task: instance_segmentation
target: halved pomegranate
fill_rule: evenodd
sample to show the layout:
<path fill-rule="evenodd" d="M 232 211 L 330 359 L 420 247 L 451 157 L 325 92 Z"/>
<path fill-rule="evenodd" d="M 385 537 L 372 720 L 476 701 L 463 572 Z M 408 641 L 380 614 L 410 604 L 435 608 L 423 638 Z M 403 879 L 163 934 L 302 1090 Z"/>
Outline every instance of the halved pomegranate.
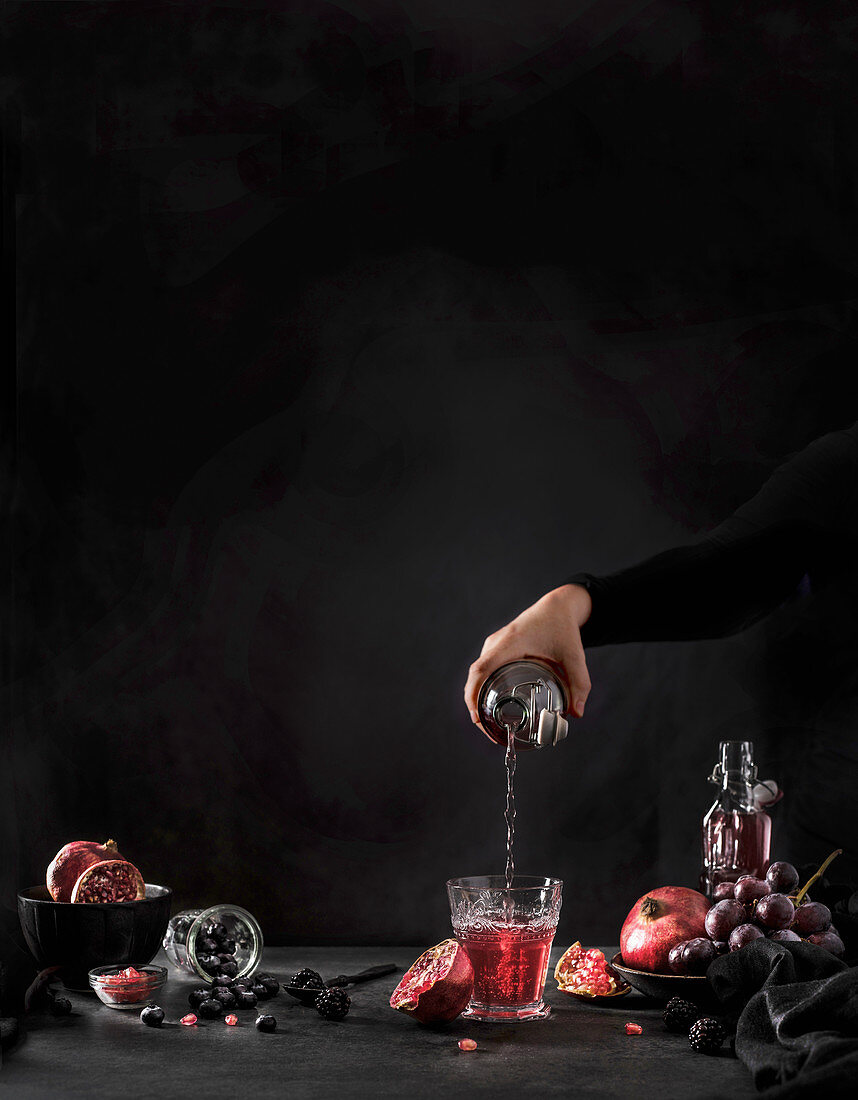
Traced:
<path fill-rule="evenodd" d="M 75 884 L 71 898 L 72 903 L 121 902 L 145 899 L 145 885 L 139 870 L 127 861 L 115 859 L 96 863 L 84 870 Z"/>
<path fill-rule="evenodd" d="M 424 952 L 407 971 L 390 997 L 390 1006 L 409 1015 L 424 1024 L 446 1022 L 458 1016 L 468 1004 L 473 987 L 474 973 L 469 957 L 457 940 L 450 938 Z"/>
<path fill-rule="evenodd" d="M 608 964 L 602 951 L 598 948 L 584 949 L 577 940 L 561 957 L 556 966 L 554 976 L 560 990 L 565 993 L 590 1000 L 598 998 L 619 996 L 629 993 L 631 988 Z"/>

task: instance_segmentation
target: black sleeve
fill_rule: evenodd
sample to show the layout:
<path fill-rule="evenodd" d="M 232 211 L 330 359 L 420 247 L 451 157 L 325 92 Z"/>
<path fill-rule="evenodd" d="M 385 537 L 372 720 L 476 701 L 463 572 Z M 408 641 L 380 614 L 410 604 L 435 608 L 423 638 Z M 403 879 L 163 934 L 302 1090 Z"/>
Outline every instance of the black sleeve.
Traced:
<path fill-rule="evenodd" d="M 858 451 L 858 427 L 824 436 L 776 471 L 755 497 L 699 542 L 666 551 L 638 564 L 604 577 L 582 572 L 566 578 L 566 583 L 581 583 L 590 591 L 593 603 L 591 618 L 581 631 L 585 646 L 631 641 L 699 639 L 723 636 L 745 628 L 794 594 L 803 577 L 827 570 L 833 561 L 841 561 L 854 533 Z"/>

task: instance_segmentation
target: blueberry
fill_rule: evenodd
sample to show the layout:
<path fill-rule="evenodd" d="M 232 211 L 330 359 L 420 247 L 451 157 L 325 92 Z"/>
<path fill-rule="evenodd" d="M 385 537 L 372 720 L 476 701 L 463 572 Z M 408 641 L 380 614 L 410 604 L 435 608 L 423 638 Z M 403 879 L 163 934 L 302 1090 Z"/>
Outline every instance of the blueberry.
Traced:
<path fill-rule="evenodd" d="M 236 1006 L 239 1008 L 252 1008 L 256 1006 L 258 1002 L 257 996 L 252 991 L 240 991 L 235 994 L 236 998 Z"/>
<path fill-rule="evenodd" d="M 219 973 L 229 977 L 235 977 L 238 972 L 238 965 L 234 960 L 220 961 L 219 968 Z"/>
<path fill-rule="evenodd" d="M 228 937 L 228 931 L 225 925 L 219 921 L 211 921 L 207 926 L 205 931 L 207 935 L 218 941 L 222 941 Z"/>
<path fill-rule="evenodd" d="M 230 937 L 228 937 L 221 941 L 220 947 L 225 952 L 234 955 L 236 948 L 236 940 Z"/>
<path fill-rule="evenodd" d="M 221 963 L 217 956 L 204 954 L 197 956 L 197 960 L 201 968 L 208 974 L 215 975 L 221 973 Z"/>
<path fill-rule="evenodd" d="M 218 1018 L 222 1015 L 224 1007 L 218 999 L 214 998 L 210 998 L 201 1002 L 197 1010 L 198 1015 L 206 1019 L 214 1019 Z"/>
<path fill-rule="evenodd" d="M 148 1004 L 142 1011 L 140 1015 L 141 1022 L 150 1027 L 161 1028 L 165 1017 L 164 1011 L 161 1007 L 154 1004 Z"/>
<path fill-rule="evenodd" d="M 236 999 L 235 995 L 231 990 L 221 987 L 212 991 L 212 997 L 220 1002 L 225 1009 L 234 1007 L 236 1004 Z"/>
<path fill-rule="evenodd" d="M 65 1016 L 70 1014 L 72 1010 L 72 1006 L 71 1001 L 67 998 L 58 996 L 53 998 L 51 1005 L 51 1011 L 54 1016 Z"/>
<path fill-rule="evenodd" d="M 260 1015 L 256 1021 L 256 1028 L 261 1031 L 266 1032 L 273 1032 L 276 1028 L 276 1019 L 271 1015 Z"/>
<path fill-rule="evenodd" d="M 265 986 L 260 983 L 255 982 L 251 988 L 251 992 L 255 994 L 258 1000 L 263 1000 L 268 999 L 270 995 Z"/>
<path fill-rule="evenodd" d="M 219 944 L 212 936 L 205 936 L 197 939 L 196 943 L 196 947 L 198 954 L 202 954 L 213 955 L 218 953 Z"/>
<path fill-rule="evenodd" d="M 233 978 L 222 974 L 215 977 L 211 983 L 213 988 L 231 988 Z"/>
<path fill-rule="evenodd" d="M 260 984 L 265 987 L 269 996 L 273 997 L 279 992 L 280 983 L 273 975 L 265 974 L 256 976 L 256 983 Z"/>
<path fill-rule="evenodd" d="M 202 1002 L 211 996 L 211 990 L 207 988 L 199 988 L 192 991 L 188 996 L 188 1002 L 191 1008 L 196 1010 Z"/>

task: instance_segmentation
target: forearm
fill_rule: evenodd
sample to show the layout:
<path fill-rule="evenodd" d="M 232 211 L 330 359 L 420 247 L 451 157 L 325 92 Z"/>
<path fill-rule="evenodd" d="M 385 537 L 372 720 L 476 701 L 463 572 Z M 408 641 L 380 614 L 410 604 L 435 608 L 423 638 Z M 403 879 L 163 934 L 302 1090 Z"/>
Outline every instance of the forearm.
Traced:
<path fill-rule="evenodd" d="M 727 541 L 715 534 L 695 544 L 676 548 L 608 576 L 574 575 L 568 582 L 586 585 L 592 600 L 592 613 L 580 632 L 585 646 L 635 641 L 682 640 L 722 637 L 746 628 L 794 594 L 800 582 L 824 554 L 829 537 L 824 530 L 796 521 L 776 524 L 760 532 Z"/>

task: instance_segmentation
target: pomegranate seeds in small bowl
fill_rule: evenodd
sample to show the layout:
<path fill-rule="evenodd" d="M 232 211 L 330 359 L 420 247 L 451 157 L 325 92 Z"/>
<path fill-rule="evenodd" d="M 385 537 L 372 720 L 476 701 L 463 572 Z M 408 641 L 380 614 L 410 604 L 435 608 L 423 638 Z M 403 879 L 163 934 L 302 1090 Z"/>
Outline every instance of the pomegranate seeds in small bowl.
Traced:
<path fill-rule="evenodd" d="M 121 1009 L 139 1008 L 140 1004 L 152 1000 L 156 992 L 162 988 L 167 978 L 166 968 L 160 966 L 148 965 L 141 968 L 112 966 L 107 966 L 95 968 L 89 972 L 89 984 L 102 1002 L 112 1008 Z"/>

